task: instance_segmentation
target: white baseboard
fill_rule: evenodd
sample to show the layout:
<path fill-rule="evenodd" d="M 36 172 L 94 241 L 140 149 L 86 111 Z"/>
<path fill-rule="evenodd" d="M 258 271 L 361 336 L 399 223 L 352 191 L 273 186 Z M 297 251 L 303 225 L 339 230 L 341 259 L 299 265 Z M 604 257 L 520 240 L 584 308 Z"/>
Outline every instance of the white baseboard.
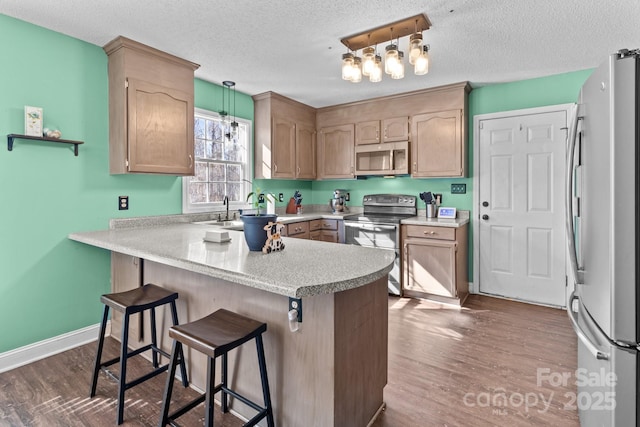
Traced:
<path fill-rule="evenodd" d="M 0 354 L 0 373 L 19 367 L 56 354 L 88 343 L 96 340 L 99 332 L 100 326 L 98 323 L 84 328 L 73 331 L 9 351 Z M 110 329 L 110 320 L 106 330 L 108 336 Z"/>

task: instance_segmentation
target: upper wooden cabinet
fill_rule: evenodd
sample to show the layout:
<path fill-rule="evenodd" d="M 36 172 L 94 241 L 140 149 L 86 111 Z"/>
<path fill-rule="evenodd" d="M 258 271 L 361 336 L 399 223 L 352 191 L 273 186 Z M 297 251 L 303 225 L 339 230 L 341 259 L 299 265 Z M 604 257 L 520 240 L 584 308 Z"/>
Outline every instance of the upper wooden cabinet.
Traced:
<path fill-rule="evenodd" d="M 254 124 L 255 128 L 254 159 L 254 173 L 256 178 L 316 179 L 316 150 L 315 109 L 303 104 L 272 92 L 268 92 L 253 96 L 254 104 Z"/>
<path fill-rule="evenodd" d="M 467 81 L 454 84 L 334 106 L 319 108 L 316 115 L 317 119 L 316 128 L 320 129 L 352 123 L 355 127 L 354 151 L 358 152 L 367 151 L 364 145 L 409 140 L 411 143 L 408 158 L 410 162 L 409 172 L 415 177 L 466 177 L 467 151 L 467 122 L 468 94 L 471 89 Z M 370 175 L 375 173 L 364 171 L 357 167 L 358 174 Z M 388 171 L 384 173 L 393 174 L 406 174 L 404 167 L 401 172 Z"/>
<path fill-rule="evenodd" d="M 373 120 L 356 123 L 355 145 L 372 144 L 386 142 L 407 141 L 409 137 L 408 127 L 408 116 L 397 117 L 380 120 Z"/>
<path fill-rule="evenodd" d="M 200 66 L 193 63 L 123 37 L 118 37 L 103 47 L 108 57 L 109 103 L 110 174 L 135 173 L 152 173 L 176 175 L 194 175 L 194 71 Z"/>
<path fill-rule="evenodd" d="M 463 124 L 464 118 L 462 109 L 457 109 L 417 115 L 412 117 L 411 137 L 412 143 L 411 153 L 412 157 L 412 166 L 411 173 L 413 177 L 465 177 L 465 142 Z"/>
<path fill-rule="evenodd" d="M 318 152 L 318 179 L 324 179 L 351 178 L 355 177 L 354 159 L 354 124 L 347 124 L 345 125 L 331 126 L 320 129 L 319 135 Z"/>

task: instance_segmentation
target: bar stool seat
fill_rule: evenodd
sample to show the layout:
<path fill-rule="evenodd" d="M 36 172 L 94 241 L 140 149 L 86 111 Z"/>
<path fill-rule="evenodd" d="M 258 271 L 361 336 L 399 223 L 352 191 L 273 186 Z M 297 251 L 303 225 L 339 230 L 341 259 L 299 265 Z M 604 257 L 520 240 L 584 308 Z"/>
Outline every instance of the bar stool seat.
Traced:
<path fill-rule="evenodd" d="M 102 295 L 100 299 L 104 306 L 103 316 L 101 324 L 91 386 L 90 396 L 95 397 L 99 371 L 120 361 L 120 371 L 117 377 L 118 385 L 117 424 L 122 424 L 124 412 L 124 395 L 126 390 L 158 375 L 168 370 L 170 363 L 160 366 L 158 359 L 158 354 L 170 358 L 169 354 L 158 347 L 156 328 L 155 308 L 166 304 L 170 305 L 173 326 L 178 325 L 177 311 L 175 302 L 178 297 L 177 293 L 152 284 L 147 284 L 132 290 Z M 122 319 L 121 348 L 119 356 L 104 362 L 101 361 L 107 320 L 110 308 L 123 314 Z M 132 314 L 140 313 L 149 309 L 151 328 L 151 343 L 130 352 L 128 346 L 129 319 Z M 126 382 L 127 362 L 129 358 L 148 350 L 152 350 L 152 365 L 154 370 L 138 378 L 128 382 Z M 186 368 L 181 350 L 177 357 L 181 372 L 183 385 L 187 388 L 188 382 Z M 175 368 L 172 374 L 175 375 Z"/>
<path fill-rule="evenodd" d="M 163 411 L 160 425 L 173 424 L 174 420 L 206 400 L 205 409 L 205 426 L 213 426 L 214 416 L 214 403 L 213 398 L 216 393 L 222 391 L 221 403 L 223 412 L 228 412 L 228 395 L 231 395 L 255 410 L 259 413 L 246 423 L 245 427 L 253 426 L 266 417 L 268 426 L 273 427 L 274 421 L 269 389 L 262 337 L 267 328 L 266 324 L 224 309 L 220 309 L 209 315 L 193 322 L 171 327 L 169 331 L 169 336 L 174 339 L 168 377 L 162 404 Z M 183 344 L 206 355 L 208 360 L 207 373 L 206 392 L 191 402 L 169 415 L 169 409 L 173 384 L 173 377 Z M 264 402 L 264 406 L 259 405 L 229 388 L 227 382 L 227 360 L 228 352 L 253 339 L 256 343 Z M 221 382 L 215 386 L 215 359 L 222 356 Z"/>

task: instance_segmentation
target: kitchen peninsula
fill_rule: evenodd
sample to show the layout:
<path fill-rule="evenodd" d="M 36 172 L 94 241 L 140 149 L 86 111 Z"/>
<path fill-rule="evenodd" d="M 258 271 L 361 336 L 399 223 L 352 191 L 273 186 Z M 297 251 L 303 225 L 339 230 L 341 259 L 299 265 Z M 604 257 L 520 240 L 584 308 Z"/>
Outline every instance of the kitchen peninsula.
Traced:
<path fill-rule="evenodd" d="M 178 307 L 180 323 L 194 321 L 220 308 L 225 308 L 267 323 L 265 348 L 276 426 L 366 426 L 383 406 L 383 389 L 387 381 L 387 277 L 394 260 L 393 254 L 382 250 L 284 237 L 285 250 L 267 255 L 249 251 L 241 231 L 229 231 L 232 241 L 225 243 L 205 242 L 203 238 L 210 226 L 187 223 L 168 224 L 72 233 L 70 239 L 112 251 L 112 291 L 123 291 L 149 282 L 179 292 Z M 251 399 L 261 400 L 256 353 L 245 348 L 229 356 L 229 375 L 237 389 Z M 203 390 L 207 362 L 201 354 L 189 350 L 186 355 L 192 385 Z M 290 296 L 302 301 L 302 320 L 297 331 L 291 332 L 288 315 Z M 162 324 L 162 346 L 168 350 L 171 344 L 166 335 L 170 317 L 159 313 Z M 146 326 L 137 328 L 138 322 L 132 320 L 131 342 L 139 346 L 145 343 L 136 339 L 149 324 L 145 317 Z M 252 413 L 240 404 L 234 404 L 231 409 L 243 416 Z M 112 330 L 117 332 L 120 319 L 114 314 Z"/>

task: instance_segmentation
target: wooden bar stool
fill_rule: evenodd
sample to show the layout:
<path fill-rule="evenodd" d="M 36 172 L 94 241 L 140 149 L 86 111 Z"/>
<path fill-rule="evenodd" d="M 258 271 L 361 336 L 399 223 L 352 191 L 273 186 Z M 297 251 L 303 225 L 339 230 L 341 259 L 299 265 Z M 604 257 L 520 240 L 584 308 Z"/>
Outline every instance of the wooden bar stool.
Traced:
<path fill-rule="evenodd" d="M 168 377 L 164 393 L 160 426 L 164 426 L 168 423 L 174 425 L 174 420 L 206 400 L 205 407 L 205 426 L 213 427 L 214 418 L 214 396 L 218 391 L 222 392 L 221 404 L 223 412 L 228 412 L 228 394 L 259 412 L 243 426 L 247 427 L 255 425 L 266 416 L 269 427 L 274 427 L 274 421 L 269 388 L 262 337 L 267 328 L 266 324 L 223 309 L 221 309 L 211 314 L 193 322 L 169 328 L 169 336 L 174 339 Z M 191 402 L 169 415 L 169 409 L 173 385 L 173 376 L 182 351 L 182 345 L 188 346 L 208 356 L 206 392 Z M 227 353 L 252 339 L 256 340 L 257 352 L 263 392 L 264 406 L 260 406 L 228 387 L 227 380 Z M 215 359 L 222 355 L 221 383 L 215 386 Z"/>
<path fill-rule="evenodd" d="M 100 299 L 104 306 L 104 310 L 102 319 L 94 368 L 90 396 L 95 397 L 99 371 L 104 368 L 120 361 L 120 372 L 118 378 L 117 424 L 123 424 L 124 396 L 126 390 L 160 374 L 168 369 L 170 363 L 160 366 L 158 360 L 158 354 L 170 358 L 169 354 L 158 347 L 156 328 L 155 308 L 166 304 L 170 304 L 173 326 L 178 325 L 177 311 L 175 301 L 178 297 L 178 294 L 152 284 L 148 284 L 129 291 L 102 295 Z M 122 320 L 121 347 L 120 356 L 101 363 L 105 332 L 109 309 L 123 313 Z M 128 350 L 129 317 L 133 314 L 142 312 L 146 310 L 150 310 L 151 336 L 151 343 L 133 351 Z M 152 363 L 154 370 L 130 382 L 126 382 L 127 359 L 148 350 L 152 350 Z M 181 350 L 176 358 L 181 370 L 183 387 L 188 387 L 187 373 L 183 356 Z M 171 374 L 175 376 L 175 367 Z"/>

